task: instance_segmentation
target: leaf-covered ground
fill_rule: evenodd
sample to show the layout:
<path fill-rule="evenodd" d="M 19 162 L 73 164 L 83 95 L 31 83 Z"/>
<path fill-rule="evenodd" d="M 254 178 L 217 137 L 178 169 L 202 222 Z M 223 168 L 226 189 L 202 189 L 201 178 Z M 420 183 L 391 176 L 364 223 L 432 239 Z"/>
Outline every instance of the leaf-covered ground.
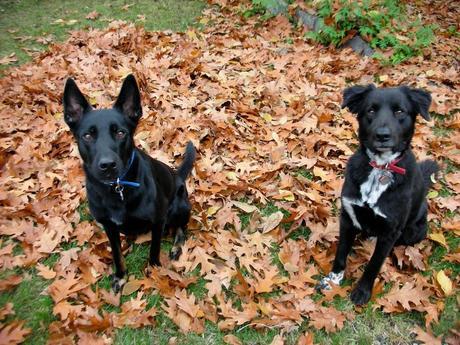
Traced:
<path fill-rule="evenodd" d="M 69 30 L 93 28 L 104 28 L 114 19 L 130 21 L 138 25 L 142 25 L 149 30 L 166 30 L 183 31 L 192 23 L 194 18 L 199 16 L 205 4 L 198 0 L 138 0 L 131 2 L 124 0 L 104 0 L 95 2 L 91 0 L 48 0 L 44 1 L 30 0 L 0 1 L 0 75 L 3 75 L 3 70 L 11 64 L 29 62 L 31 58 L 44 50 L 50 43 L 64 40 L 68 35 Z"/>
<path fill-rule="evenodd" d="M 264 21 L 242 18 L 245 3 L 231 5 L 224 0 L 204 12 L 205 30 L 190 30 L 184 33 L 152 32 L 121 22 L 113 22 L 107 30 L 75 31 L 66 43 L 54 45 L 32 63 L 9 70 L 0 81 L 0 205 L 0 321 L 0 343 L 17 343 L 25 339 L 31 343 L 169 343 L 258 344 L 365 343 L 396 344 L 419 340 L 429 344 L 457 344 L 460 222 L 460 144 L 458 35 L 443 34 L 443 26 L 455 19 L 455 10 L 437 10 L 425 19 L 439 24 L 438 40 L 426 54 L 396 67 L 382 67 L 373 59 L 361 58 L 347 50 L 333 50 L 307 42 L 284 16 Z M 384 87 L 404 83 L 431 91 L 433 98 L 431 123 L 419 122 L 412 146 L 419 158 L 431 157 L 442 163 L 443 173 L 429 194 L 430 237 L 414 247 L 397 247 L 383 266 L 370 305 L 355 309 L 348 300 L 349 292 L 374 248 L 371 240 L 358 241 L 348 262 L 346 283 L 323 296 L 313 290 L 319 276 L 329 271 L 337 243 L 339 198 L 345 163 L 357 145 L 357 122 L 349 112 L 340 108 L 342 90 L 348 85 L 372 82 Z M 164 240 L 161 268 L 147 269 L 148 238 L 141 237 L 133 244 L 123 242 L 130 277 L 121 297 L 110 292 L 111 254 L 107 237 L 88 214 L 78 151 L 62 118 L 61 96 L 65 79 L 71 75 L 96 107 L 111 107 L 124 77 L 133 72 L 141 85 L 144 115 L 136 133 L 136 144 L 154 157 L 173 165 L 178 163 L 188 140 L 192 140 L 200 153 L 188 185 L 194 208 L 189 237 L 179 260 L 171 263 L 166 255 L 172 239 Z"/>

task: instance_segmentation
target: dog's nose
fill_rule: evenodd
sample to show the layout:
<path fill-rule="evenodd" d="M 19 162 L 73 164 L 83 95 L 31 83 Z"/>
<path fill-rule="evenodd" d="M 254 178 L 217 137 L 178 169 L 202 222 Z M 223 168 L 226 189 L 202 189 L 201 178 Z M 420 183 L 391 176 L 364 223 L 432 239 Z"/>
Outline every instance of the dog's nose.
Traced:
<path fill-rule="evenodd" d="M 99 162 L 99 169 L 102 171 L 114 170 L 116 167 L 116 163 L 114 160 L 107 158 L 102 158 Z"/>
<path fill-rule="evenodd" d="M 378 128 L 375 133 L 376 137 L 377 140 L 381 142 L 385 142 L 389 140 L 390 140 L 391 134 L 390 129 L 387 127 L 381 127 L 383 128 Z"/>

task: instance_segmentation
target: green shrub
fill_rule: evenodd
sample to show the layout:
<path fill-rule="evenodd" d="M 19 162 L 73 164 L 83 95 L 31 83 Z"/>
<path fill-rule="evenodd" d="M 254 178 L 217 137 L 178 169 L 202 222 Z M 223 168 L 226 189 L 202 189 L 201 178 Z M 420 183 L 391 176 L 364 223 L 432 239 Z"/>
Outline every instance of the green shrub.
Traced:
<path fill-rule="evenodd" d="M 317 12 L 322 21 L 322 27 L 320 31 L 307 33 L 307 36 L 325 45 L 340 45 L 354 34 L 359 33 L 370 45 L 374 49 L 386 50 L 392 48 L 392 55 L 388 58 L 378 53 L 374 56 L 384 63 L 396 64 L 421 53 L 423 48 L 427 47 L 434 41 L 433 26 L 423 26 L 419 21 L 410 25 L 399 0 L 381 0 L 377 1 L 365 0 L 360 1 L 338 0 L 339 8 L 333 8 L 337 1 L 331 0 L 320 0 L 316 5 Z"/>
<path fill-rule="evenodd" d="M 251 0 L 252 7 L 246 10 L 243 14 L 246 18 L 255 15 L 262 15 L 262 19 L 267 19 L 273 17 L 275 14 L 287 12 L 287 5 L 293 1 L 291 0 Z"/>
<path fill-rule="evenodd" d="M 434 25 L 424 26 L 419 20 L 411 24 L 405 13 L 405 9 L 399 0 L 311 0 L 306 2 L 314 7 L 320 19 L 320 25 L 321 29 L 317 32 L 309 31 L 306 36 L 324 45 L 330 45 L 339 46 L 356 34 L 360 35 L 377 52 L 373 55 L 384 64 L 397 64 L 422 53 L 423 48 L 428 47 L 434 40 L 433 30 L 437 29 Z M 277 0 L 252 0 L 252 7 L 245 12 L 244 16 L 262 15 L 263 20 L 272 17 L 269 10 L 277 6 Z M 381 51 L 391 50 L 390 53 L 384 55 Z M 292 0 L 284 0 L 289 4 Z"/>

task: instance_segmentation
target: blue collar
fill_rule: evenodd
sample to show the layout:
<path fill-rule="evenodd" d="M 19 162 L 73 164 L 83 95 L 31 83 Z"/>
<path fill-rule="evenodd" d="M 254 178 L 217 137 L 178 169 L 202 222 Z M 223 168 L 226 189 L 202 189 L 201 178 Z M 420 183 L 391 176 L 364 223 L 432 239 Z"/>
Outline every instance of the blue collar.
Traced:
<path fill-rule="evenodd" d="M 128 181 L 124 180 L 124 178 L 127 174 L 131 168 L 132 165 L 135 159 L 136 154 L 136 150 L 133 150 L 126 169 L 123 174 L 114 181 L 110 182 L 105 182 L 106 185 L 115 186 L 115 191 L 120 194 L 120 196 L 122 200 L 124 199 L 123 194 L 124 185 L 125 186 L 136 187 L 136 188 L 140 187 L 140 183 L 136 182 Z"/>

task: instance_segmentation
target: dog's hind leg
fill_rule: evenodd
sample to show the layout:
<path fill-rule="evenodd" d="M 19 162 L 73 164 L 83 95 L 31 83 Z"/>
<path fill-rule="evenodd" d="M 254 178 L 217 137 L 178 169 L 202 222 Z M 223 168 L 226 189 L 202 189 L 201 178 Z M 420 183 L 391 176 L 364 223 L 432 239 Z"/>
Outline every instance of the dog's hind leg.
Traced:
<path fill-rule="evenodd" d="M 173 260 L 177 260 L 180 256 L 182 252 L 182 248 L 181 248 L 185 241 L 186 237 L 186 227 L 179 227 L 176 229 L 174 243 L 172 248 L 170 252 L 170 259 Z"/>
<path fill-rule="evenodd" d="M 166 225 L 164 220 L 162 220 L 158 222 L 153 224 L 152 229 L 152 235 L 150 251 L 149 260 L 150 265 L 155 266 L 161 266 L 160 259 L 160 253 L 161 239 L 163 232 L 164 234 L 164 229 Z"/>
<path fill-rule="evenodd" d="M 109 239 L 111 247 L 113 260 L 115 265 L 115 272 L 112 276 L 112 288 L 115 293 L 119 292 L 123 286 L 125 282 L 124 277 L 126 271 L 126 267 L 123 256 L 122 257 L 120 238 L 120 234 L 118 230 L 114 228 L 110 225 L 103 225 Z"/>
<path fill-rule="evenodd" d="M 426 201 L 421 207 L 418 214 L 416 220 L 409 224 L 407 226 L 403 233 L 397 241 L 395 245 L 410 245 L 408 246 L 414 245 L 420 242 L 427 237 L 427 232 L 428 227 L 427 218 L 427 206 Z"/>

